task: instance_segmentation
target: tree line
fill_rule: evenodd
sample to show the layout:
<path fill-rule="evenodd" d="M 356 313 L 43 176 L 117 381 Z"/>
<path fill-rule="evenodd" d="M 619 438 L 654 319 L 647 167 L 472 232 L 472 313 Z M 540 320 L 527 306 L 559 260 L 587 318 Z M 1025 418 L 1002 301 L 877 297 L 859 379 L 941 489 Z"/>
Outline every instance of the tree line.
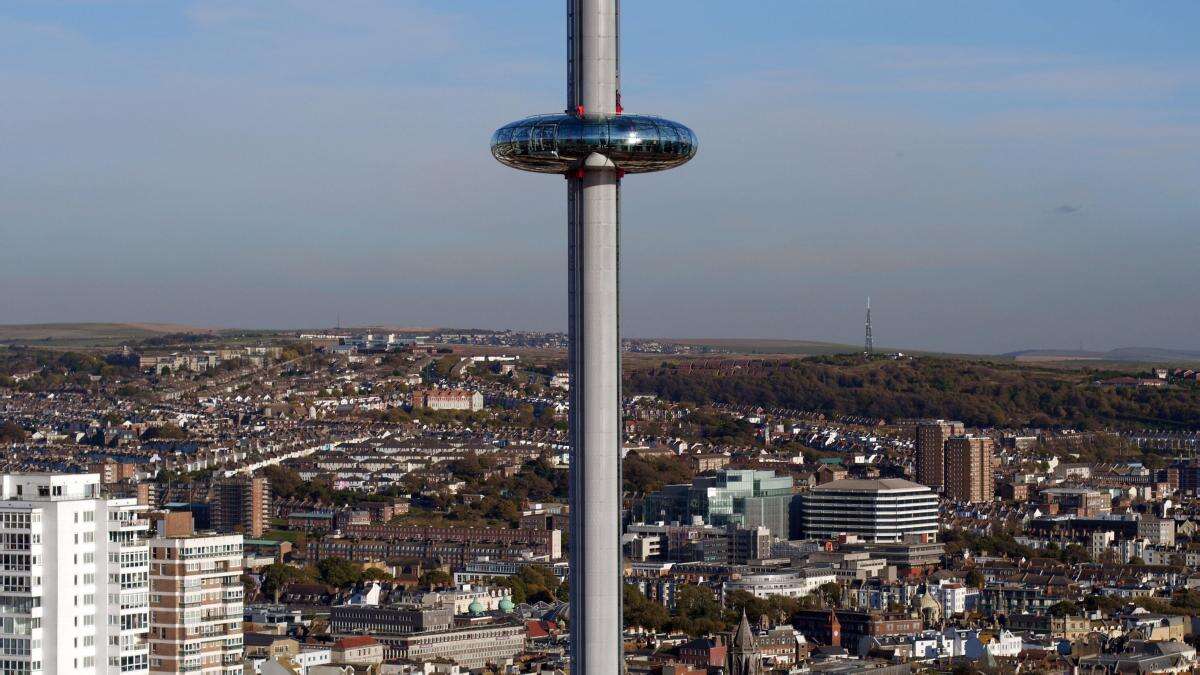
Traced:
<path fill-rule="evenodd" d="M 651 393 L 671 401 L 701 405 L 717 403 L 789 408 L 818 412 L 830 416 L 855 415 L 890 420 L 927 417 L 957 418 L 972 426 L 1096 429 L 1103 428 L 1200 428 L 1200 387 L 1114 387 L 1095 384 L 1110 373 L 1090 370 L 1067 371 L 1010 364 L 932 357 L 891 361 L 868 360 L 861 357 L 816 357 L 766 363 L 762 369 L 745 373 L 679 369 L 670 362 L 626 373 L 626 392 Z"/>

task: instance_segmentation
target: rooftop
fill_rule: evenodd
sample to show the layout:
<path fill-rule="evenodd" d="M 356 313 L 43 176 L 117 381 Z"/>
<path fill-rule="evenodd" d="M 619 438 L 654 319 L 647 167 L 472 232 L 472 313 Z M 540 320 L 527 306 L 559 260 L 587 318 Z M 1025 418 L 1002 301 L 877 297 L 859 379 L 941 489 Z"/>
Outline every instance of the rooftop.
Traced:
<path fill-rule="evenodd" d="M 931 491 L 927 486 L 903 479 L 890 478 L 888 479 L 844 479 L 831 481 L 812 488 L 813 491 L 859 491 L 863 492 L 886 491 L 895 491 L 899 490 L 908 491 L 916 490 Z"/>

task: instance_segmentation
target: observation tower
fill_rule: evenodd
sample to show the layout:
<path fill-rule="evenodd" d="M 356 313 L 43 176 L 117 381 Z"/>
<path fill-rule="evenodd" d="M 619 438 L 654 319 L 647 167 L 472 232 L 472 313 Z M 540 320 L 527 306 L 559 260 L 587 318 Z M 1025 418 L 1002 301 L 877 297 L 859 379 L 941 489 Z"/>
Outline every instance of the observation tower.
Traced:
<path fill-rule="evenodd" d="M 660 171 L 682 165 L 697 153 L 697 136 L 683 124 L 652 116 L 625 114 L 621 104 L 619 72 L 619 0 L 567 0 L 567 103 L 565 113 L 531 117 L 505 125 L 494 133 L 490 146 L 495 159 L 508 166 L 527 171 L 563 175 L 567 181 L 570 404 L 570 625 L 572 673 L 607 675 L 624 672 L 622 641 L 621 474 L 621 402 L 618 270 L 620 182 L 626 174 Z"/>

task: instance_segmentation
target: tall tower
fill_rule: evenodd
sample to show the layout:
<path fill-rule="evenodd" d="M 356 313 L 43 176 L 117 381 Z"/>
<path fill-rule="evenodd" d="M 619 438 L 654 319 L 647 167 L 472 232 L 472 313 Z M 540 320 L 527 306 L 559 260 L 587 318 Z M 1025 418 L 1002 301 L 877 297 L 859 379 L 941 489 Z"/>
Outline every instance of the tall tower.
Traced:
<path fill-rule="evenodd" d="M 682 165 L 696 155 L 697 137 L 684 125 L 657 117 L 623 114 L 619 84 L 618 0 L 567 0 L 567 104 L 565 113 L 527 118 L 499 128 L 491 139 L 493 157 L 505 165 L 522 170 L 563 175 L 567 179 L 570 402 L 570 480 L 571 536 L 570 567 L 572 672 L 590 675 L 609 675 L 624 671 L 622 645 L 620 521 L 621 495 L 621 401 L 618 285 L 620 180 L 625 174 L 658 171 Z"/>
<path fill-rule="evenodd" d="M 873 342 L 871 320 L 870 299 L 868 295 L 866 303 L 865 336 L 865 340 L 864 351 L 865 355 L 869 356 L 873 354 Z"/>
<path fill-rule="evenodd" d="M 924 419 L 917 421 L 914 428 L 916 481 L 931 488 L 936 492 L 942 492 L 945 485 L 945 469 L 946 441 L 952 436 L 964 434 L 965 430 L 963 423 L 958 421 Z"/>
<path fill-rule="evenodd" d="M 945 497 L 958 501 L 974 503 L 992 501 L 994 494 L 993 455 L 993 440 L 987 436 L 955 435 L 945 441 Z"/>

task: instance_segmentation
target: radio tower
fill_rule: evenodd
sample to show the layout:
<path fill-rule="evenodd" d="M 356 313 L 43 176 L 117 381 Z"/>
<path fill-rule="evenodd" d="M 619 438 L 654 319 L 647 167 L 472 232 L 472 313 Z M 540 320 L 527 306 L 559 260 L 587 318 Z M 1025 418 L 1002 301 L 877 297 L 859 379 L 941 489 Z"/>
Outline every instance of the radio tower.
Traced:
<path fill-rule="evenodd" d="M 873 355 L 873 342 L 871 320 L 870 300 L 868 295 L 866 303 L 865 336 L 864 354 L 868 356 Z"/>
<path fill-rule="evenodd" d="M 615 675 L 624 672 L 622 610 L 621 502 L 622 406 L 620 370 L 618 284 L 620 185 L 624 175 L 669 169 L 687 162 L 697 153 L 697 138 L 687 126 L 657 117 L 624 113 L 620 93 L 618 28 L 619 0 L 566 0 L 567 51 L 567 96 L 565 113 L 526 118 L 500 127 L 491 139 L 493 157 L 507 166 L 527 171 L 561 175 L 566 178 L 570 389 L 569 429 L 570 451 L 570 671 L 575 675 Z"/>

